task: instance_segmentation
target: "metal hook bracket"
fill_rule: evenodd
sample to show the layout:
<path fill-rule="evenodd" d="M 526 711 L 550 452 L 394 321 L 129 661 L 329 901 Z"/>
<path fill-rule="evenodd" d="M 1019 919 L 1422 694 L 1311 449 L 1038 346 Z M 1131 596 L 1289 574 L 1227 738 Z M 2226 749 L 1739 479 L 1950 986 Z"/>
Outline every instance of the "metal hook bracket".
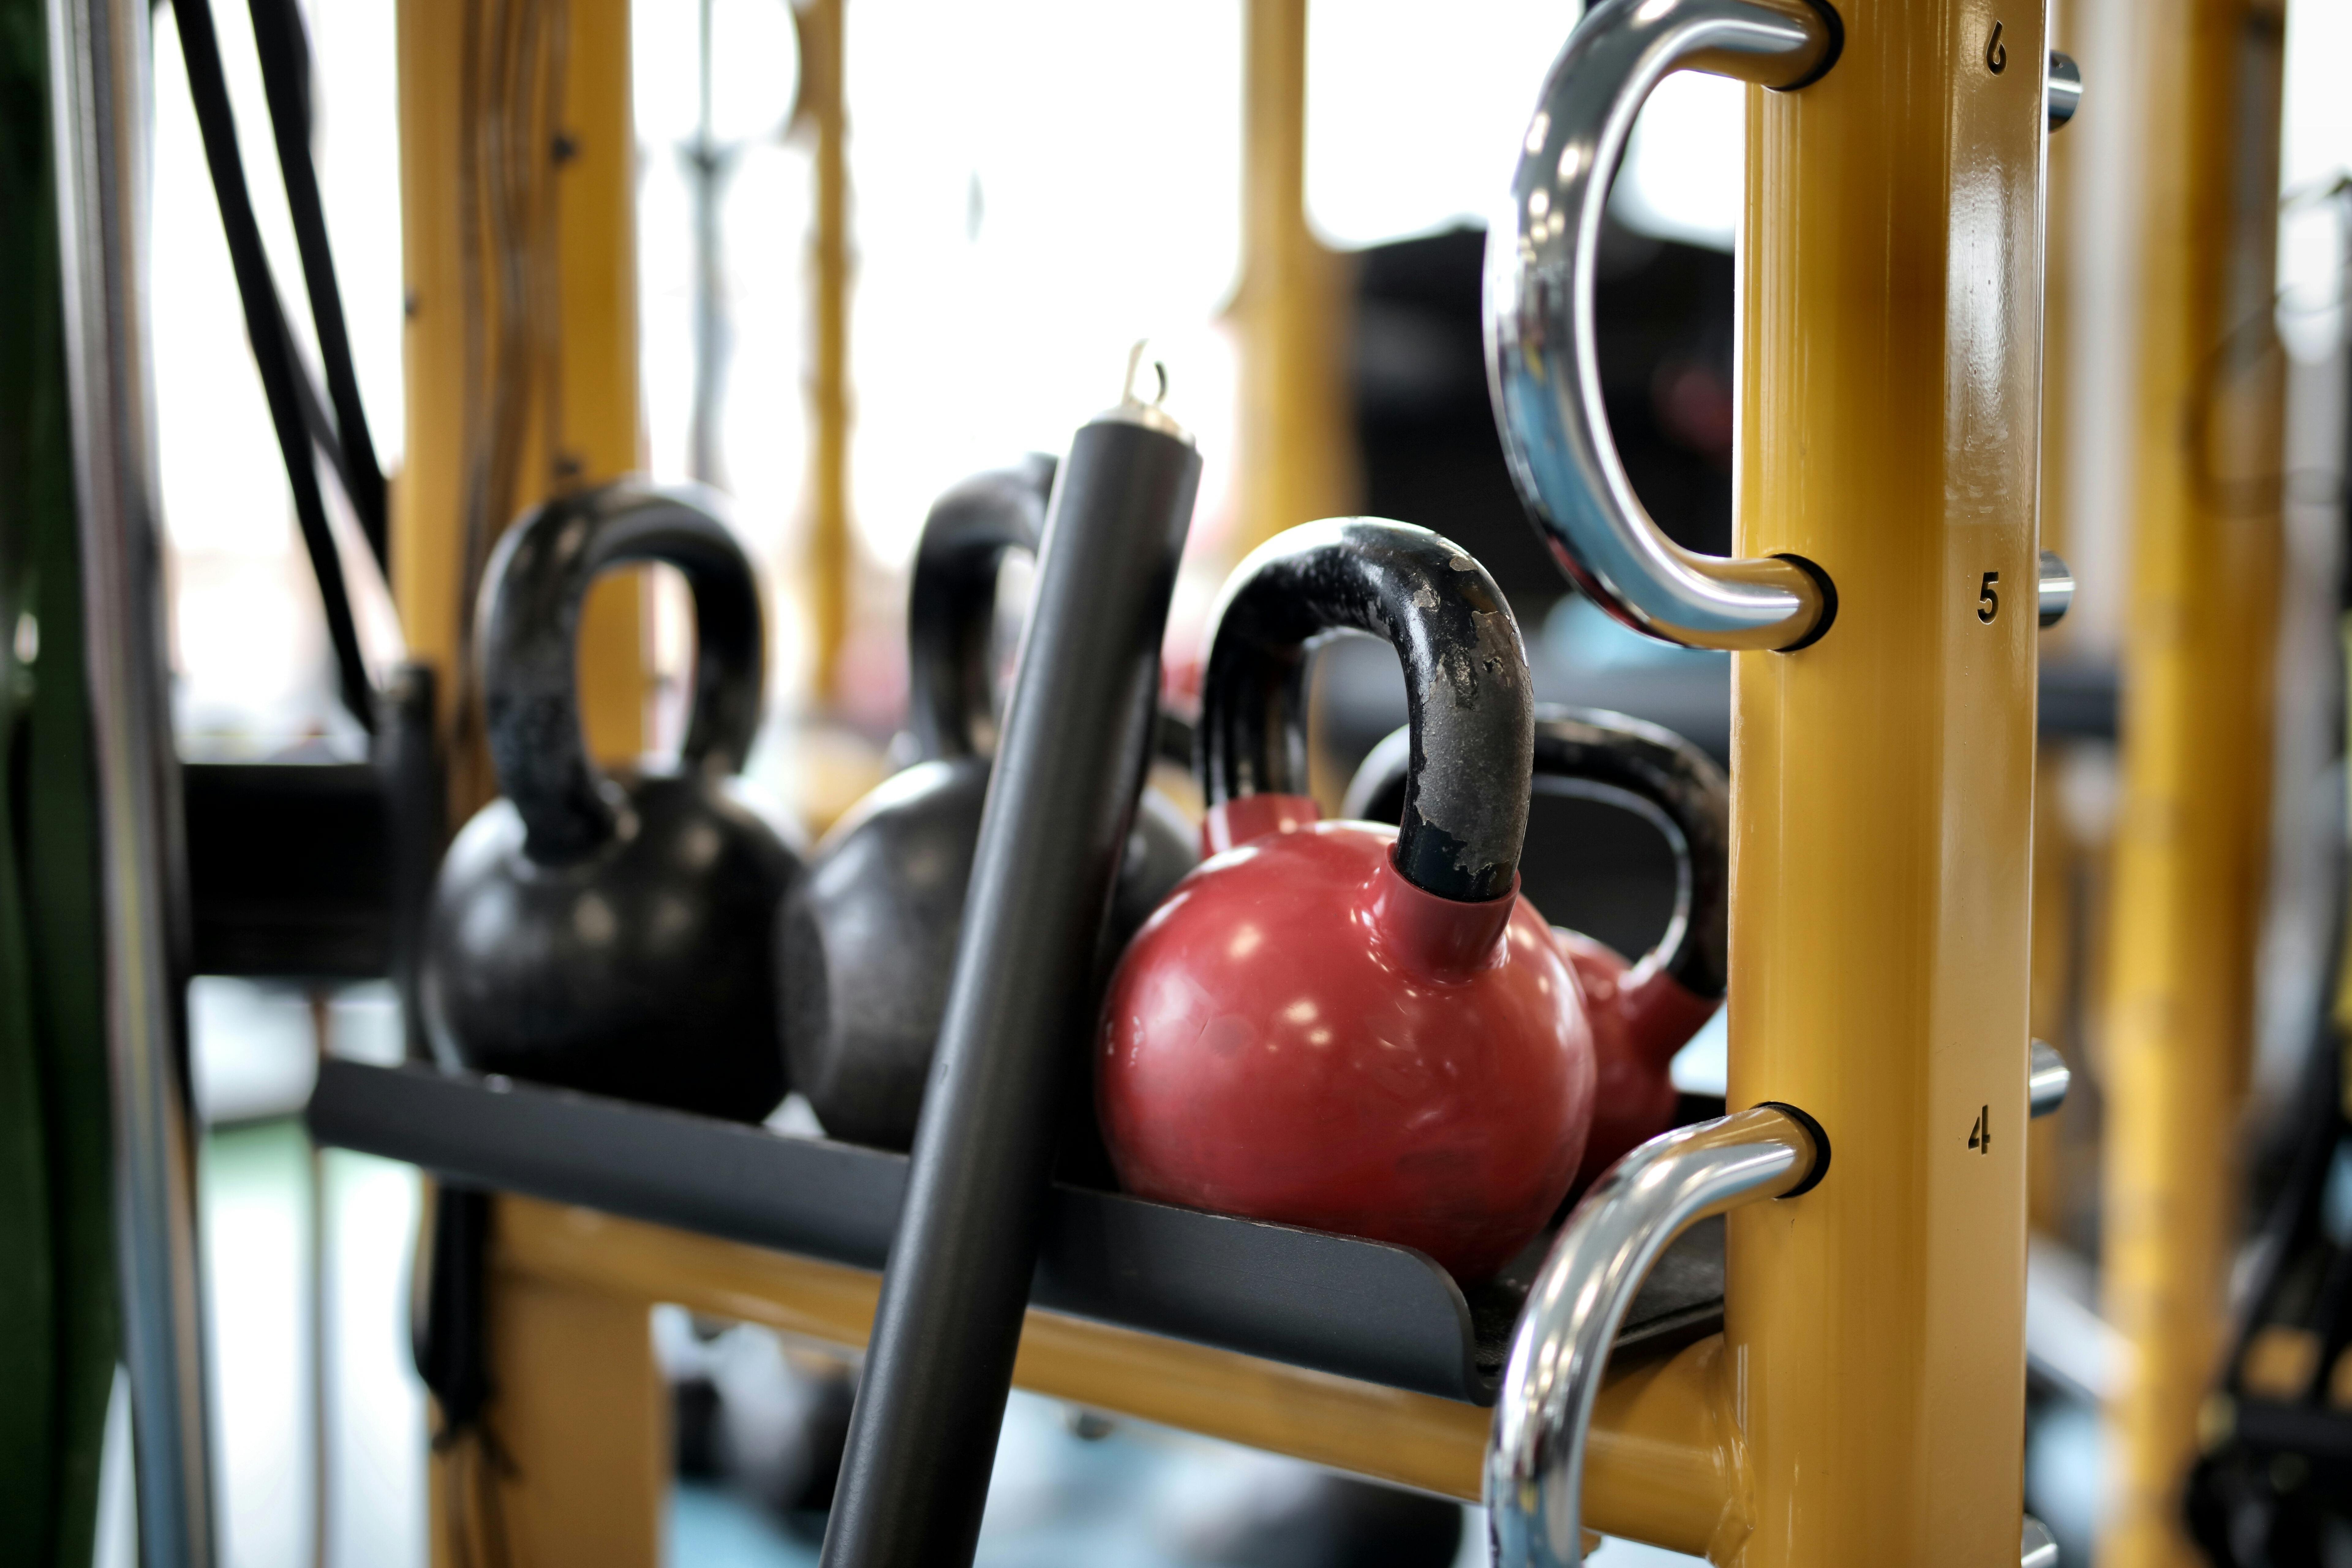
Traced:
<path fill-rule="evenodd" d="M 1608 0 L 1587 12 L 1556 61 L 1524 142 L 1508 211 L 1489 226 L 1485 306 L 1490 389 L 1509 467 L 1529 512 L 1562 569 L 1617 618 L 1663 639 L 1695 647 L 1797 650 L 1827 631 L 1836 597 L 1818 566 L 1789 558 L 1723 559 L 1687 552 L 1664 534 L 1635 496 L 1608 429 L 1594 343 L 1594 286 L 1609 185 L 1643 100 L 1672 71 L 1691 68 L 1795 91 L 1832 67 L 1843 44 L 1834 12 L 1810 0 Z"/>

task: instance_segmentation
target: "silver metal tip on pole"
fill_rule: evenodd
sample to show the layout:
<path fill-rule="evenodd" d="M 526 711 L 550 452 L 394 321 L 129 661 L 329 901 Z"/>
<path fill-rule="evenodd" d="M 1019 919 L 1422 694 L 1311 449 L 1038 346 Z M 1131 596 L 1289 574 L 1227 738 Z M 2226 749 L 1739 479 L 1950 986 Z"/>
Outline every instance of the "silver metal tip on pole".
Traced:
<path fill-rule="evenodd" d="M 2021 1568 L 2059 1568 L 2060 1554 L 2055 1542 L 2046 1527 L 2031 1514 L 2022 1516 L 2021 1537 Z"/>
<path fill-rule="evenodd" d="M 1136 382 L 1150 343 L 1150 339 L 1139 339 L 1130 348 L 1122 391 L 1122 403 L 1157 408 L 1165 402 L 1169 388 L 1168 372 L 1164 362 L 1155 359 L 1150 362 L 1157 384 L 1156 390 L 1148 404 L 1136 394 Z"/>
<path fill-rule="evenodd" d="M 1137 382 L 1146 360 L 1150 339 L 1138 339 L 1129 349 L 1119 404 L 1097 418 L 1144 426 L 1192 445 L 1192 436 L 1161 408 L 1169 391 L 1169 374 L 1164 362 L 1153 358 L 1150 363 L 1157 384 L 1154 394 L 1148 402 L 1137 394 Z"/>

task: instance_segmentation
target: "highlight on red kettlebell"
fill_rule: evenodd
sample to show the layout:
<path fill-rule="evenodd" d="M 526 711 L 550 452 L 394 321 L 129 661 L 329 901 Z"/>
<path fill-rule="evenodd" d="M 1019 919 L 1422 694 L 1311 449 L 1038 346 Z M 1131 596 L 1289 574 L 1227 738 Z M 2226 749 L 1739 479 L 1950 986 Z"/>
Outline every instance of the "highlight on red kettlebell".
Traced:
<path fill-rule="evenodd" d="M 1529 807 L 1534 706 L 1527 661 L 1512 614 L 1485 568 L 1439 534 L 1399 522 L 1361 519 L 1313 523 L 1281 534 L 1244 560 L 1217 602 L 1203 678 L 1199 763 L 1205 800 L 1204 847 L 1213 852 L 1139 931 L 1112 978 L 1096 1044 L 1097 1101 L 1105 1140 L 1122 1185 L 1146 1198 L 1420 1247 L 1465 1282 L 1489 1278 L 1557 1212 L 1582 1162 L 1595 1089 L 1593 1029 L 1567 956 L 1517 884 Z M 1405 673 L 1412 757 L 1398 826 L 1322 820 L 1306 788 L 1307 653 L 1318 640 L 1351 629 L 1386 638 Z"/>

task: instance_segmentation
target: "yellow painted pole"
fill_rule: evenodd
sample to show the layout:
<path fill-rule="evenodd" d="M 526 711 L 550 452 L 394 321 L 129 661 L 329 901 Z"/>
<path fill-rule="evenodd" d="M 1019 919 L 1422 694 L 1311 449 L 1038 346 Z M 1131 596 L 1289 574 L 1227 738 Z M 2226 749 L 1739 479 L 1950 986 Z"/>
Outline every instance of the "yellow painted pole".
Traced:
<path fill-rule="evenodd" d="M 1478 1500 L 1490 1413 L 1476 1406 L 1033 1308 L 1027 1316 L 1013 1374 L 1015 1385 L 1095 1410 L 1128 1415 L 1442 1495 Z M 533 1412 L 549 1411 L 591 1362 L 575 1359 L 605 1323 L 664 1300 L 710 1315 L 766 1325 L 789 1337 L 860 1352 L 869 1337 L 880 1281 L 876 1273 L 510 1194 L 499 1199 L 493 1270 L 503 1289 L 527 1289 L 534 1331 L 565 1350 L 525 1358 L 503 1351 L 501 1363 Z M 1722 1340 L 1713 1336 L 1680 1351 L 1616 1367 L 1599 1401 L 1588 1479 L 1595 1527 L 1700 1552 L 1725 1521 L 1738 1519 L 1737 1437 L 1708 1394 L 1717 1383 Z M 609 1422 L 542 1420 L 530 1432 L 537 1463 L 604 1468 Z M 614 1410 L 636 1396 L 626 1385 L 594 1395 Z"/>
<path fill-rule="evenodd" d="M 391 568 L 394 590 L 411 656 L 436 667 L 445 724 L 451 709 L 463 572 L 464 403 L 467 381 L 463 293 L 465 222 L 457 197 L 460 153 L 461 54 L 467 0 L 400 0 L 396 37 L 404 310 L 404 457 L 392 484 Z"/>
<path fill-rule="evenodd" d="M 1013 1375 L 1016 1385 L 1093 1409 L 1129 1415 L 1432 1491 L 1475 1500 L 1489 1413 L 1471 1405 L 1316 1372 L 1034 1308 L 1028 1313 Z M 633 1303 L 640 1317 L 652 1301 L 670 1301 L 709 1315 L 767 1325 L 792 1338 L 862 1351 L 870 1331 L 881 1279 L 876 1273 L 511 1195 L 499 1199 L 494 1271 L 555 1295 Z M 593 1433 L 557 1440 L 556 1456 L 600 1439 Z M 558 1371 L 540 1362 L 532 1373 Z"/>
<path fill-rule="evenodd" d="M 2272 731 L 2271 664 L 2280 561 L 2279 478 L 2284 366 L 2272 329 L 2284 19 L 2278 0 L 2147 0 L 2136 17 L 2147 119 L 2137 134 L 2143 172 L 2131 600 L 2125 637 L 2122 776 L 2108 984 L 2104 1279 L 2106 1315 L 2134 1348 L 2136 1374 L 2108 1410 L 2117 1481 L 2101 1562 L 2119 1568 L 2200 1563 L 2179 1525 L 2179 1489 L 2196 1448 L 2196 1415 L 2224 1349 L 2226 1279 L 2239 1208 L 2237 1129 L 2252 1029 L 2254 950 L 2267 847 Z"/>
<path fill-rule="evenodd" d="M 405 458 L 394 487 L 393 582 L 411 653 L 437 669 L 445 731 L 452 740 L 453 820 L 460 821 L 493 792 L 476 725 L 461 724 L 468 596 L 468 497 L 482 489 L 479 511 L 490 536 L 546 495 L 616 477 L 639 466 L 633 128 L 625 0 L 549 0 L 537 46 L 562 107 L 515 128 L 509 140 L 544 145 L 545 162 L 524 171 L 549 189 L 552 223 L 518 237 L 523 294 L 547 319 L 526 326 L 514 353 L 502 319 L 484 137 L 494 32 L 530 0 L 402 0 L 397 25 L 405 300 Z M 646 686 L 635 578 L 622 574 L 593 592 L 581 635 L 584 718 L 592 750 L 607 763 L 633 760 L 643 747 Z M 508 448 L 488 473 L 509 483 L 485 486 L 480 469 L 502 385 L 520 400 Z M 483 33 L 468 65 L 468 16 Z M 476 562 L 488 554 L 488 538 L 471 546 Z"/>
<path fill-rule="evenodd" d="M 1243 260 L 1240 284 L 1228 311 L 1239 350 L 1238 524 L 1229 547 L 1234 560 L 1285 528 L 1351 510 L 1357 490 L 1346 356 L 1350 267 L 1314 236 L 1304 215 L 1307 0 L 1250 0 L 1245 12 Z"/>
<path fill-rule="evenodd" d="M 559 340 L 554 347 L 560 417 L 546 422 L 560 445 L 530 498 L 618 478 L 643 467 L 639 402 L 635 138 L 628 0 L 560 0 L 570 19 L 562 135 L 570 153 L 557 160 Z M 580 658 L 585 727 L 593 753 L 610 762 L 634 761 L 645 749 L 648 682 L 643 631 L 641 578 L 616 573 L 593 590 L 583 615 Z"/>
<path fill-rule="evenodd" d="M 1968 0 L 1842 0 L 1844 52 L 1825 79 L 1796 94 L 1749 89 L 1746 228 L 1738 266 L 1742 363 L 1736 553 L 1801 552 L 1837 584 L 1835 625 L 1811 648 L 1735 655 L 1729 1091 L 1732 1105 L 1789 1101 L 1820 1120 L 1834 1151 L 1826 1181 L 1807 1195 L 1730 1214 L 1724 1385 L 1752 1468 L 1745 1568 L 2014 1565 L 2020 1550 L 2031 838 L 2033 768 L 2044 46 L 2042 5 Z"/>
<path fill-rule="evenodd" d="M 614 478 L 639 466 L 634 166 L 627 0 L 400 0 L 397 41 L 406 310 L 406 458 L 394 488 L 394 586 L 411 650 L 440 671 L 445 734 L 452 741 L 452 807 L 458 822 L 493 791 L 466 663 L 470 581 L 497 531 L 544 496 Z M 436 1568 L 468 1562 L 641 1565 L 656 1561 L 667 1433 L 643 1305 L 493 1280 L 488 1318 L 497 1397 L 488 1417 L 506 1452 L 535 1456 L 508 1468 L 476 1440 L 435 1454 L 429 1473 Z M 643 748 L 646 686 L 636 578 L 621 574 L 593 590 L 580 633 L 583 720 L 592 751 L 607 763 L 633 760 Z"/>
<path fill-rule="evenodd" d="M 494 1253 L 488 1331 L 497 1393 L 490 1413 L 499 1453 L 469 1443 L 434 1456 L 433 1568 L 652 1568 L 661 1562 L 661 1507 L 668 1488 L 670 1451 L 667 1389 L 650 1351 L 650 1299 L 583 1289 L 517 1271 Z M 466 1496 L 470 1505 L 456 1516 L 445 1510 L 450 1495 Z"/>
<path fill-rule="evenodd" d="M 811 344 L 805 384 L 811 426 L 805 506 L 803 597 L 809 630 L 809 694 L 820 710 L 835 700 L 841 658 L 850 619 L 852 556 L 849 514 L 849 465 L 852 416 L 848 354 L 848 300 L 854 268 L 848 222 L 843 0 L 796 0 L 793 15 L 800 52 L 800 85 L 792 126 L 813 151 L 814 197 L 805 275 L 810 286 Z"/>

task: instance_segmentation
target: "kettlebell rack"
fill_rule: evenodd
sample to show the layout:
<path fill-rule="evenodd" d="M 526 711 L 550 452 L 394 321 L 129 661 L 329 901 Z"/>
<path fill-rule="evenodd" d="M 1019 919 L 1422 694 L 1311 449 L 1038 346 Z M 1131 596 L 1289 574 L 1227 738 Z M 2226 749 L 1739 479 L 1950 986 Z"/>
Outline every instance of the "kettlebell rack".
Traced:
<path fill-rule="evenodd" d="M 1907 1561 L 1978 1564 L 2039 1552 L 2016 1490 L 2022 1415 L 2021 1139 L 2028 1102 L 2023 946 L 2036 628 L 2050 619 L 1979 595 L 1994 581 L 2064 591 L 2033 539 L 2032 449 L 2006 440 L 1952 444 L 1947 412 L 1907 404 L 1890 415 L 1876 377 L 1887 362 L 1999 390 L 1967 428 L 2001 428 L 2036 393 L 2039 180 L 2009 184 L 2001 289 L 1941 311 L 1910 286 L 1973 241 L 1958 198 L 1851 204 L 1851 194 L 1941 190 L 1953 165 L 2037 170 L 2052 106 L 2046 79 L 1979 78 L 1975 53 L 1901 5 L 1788 0 L 1616 0 L 1578 26 L 1531 126 L 1509 226 L 1490 230 L 1489 358 L 1506 447 L 1528 510 L 1594 599 L 1666 640 L 1739 651 L 1732 693 L 1745 900 L 1734 900 L 1732 1102 L 1808 1129 L 1802 1169 L 1724 1122 L 1694 1136 L 1734 1164 L 1776 1160 L 1774 1177 L 1725 1187 L 1762 1199 L 1668 1244 L 1682 1225 L 1731 1203 L 1684 1168 L 1690 1201 L 1652 1210 L 1607 1182 L 1570 1222 L 1530 1311 L 1530 1270 L 1471 1294 L 1415 1251 L 1045 1184 L 1050 1023 L 1083 973 L 1121 837 L 1066 843 L 1134 774 L 1047 743 L 1057 733 L 1131 735 L 1158 637 L 1122 640 L 1161 587 L 1129 539 L 1180 544 L 1192 478 L 1102 491 L 1046 563 L 976 868 L 952 1005 L 911 1159 L 586 1097 L 406 1068 L 328 1068 L 310 1111 L 313 1135 L 493 1191 L 491 1361 L 502 1373 L 500 1441 L 531 1458 L 530 1519 L 596 1539 L 588 1513 L 653 1482 L 654 1438 L 613 1435 L 655 1390 L 643 1362 L 644 1307 L 666 1300 L 869 1352 L 827 1547 L 842 1565 L 968 1559 L 1005 1378 L 1052 1395 L 1487 1503 L 1509 1563 L 1572 1561 L 1586 1525 L 1769 1568 L 1898 1548 Z M 1743 271 L 1749 321 L 1808 321 L 1807 353 L 1782 334 L 1747 341 L 1743 464 L 1807 431 L 1835 460 L 1755 476 L 1732 560 L 1692 556 L 1665 541 L 1622 479 L 1587 363 L 1554 347 L 1591 339 L 1591 245 L 1631 110 L 1664 68 L 1684 61 L 1757 84 L 1771 134 L 1751 138 L 1749 184 L 1774 194 L 1749 250 L 1808 259 Z M 1885 908 L 1883 874 L 1957 838 L 1984 848 L 1983 865 L 1899 908 Z M 1927 1250 L 1962 1247 L 1985 1260 L 1964 1332 L 1921 1288 Z M 1892 277 L 1837 270 L 1881 239 L 1900 243 Z M 1829 180 L 1798 142 L 1855 160 Z M 2041 27 L 2015 17 L 2021 58 L 2042 57 Z M 1918 1423 L 1911 1393 L 1965 1417 Z M 1929 743 L 1964 721 L 1980 746 Z M 1969 594 L 1945 555 L 1966 538 Z M 609 1351 L 591 1387 L 557 1388 Z M 1982 503 L 1957 519 L 1955 484 Z"/>
<path fill-rule="evenodd" d="M 447 1068 L 323 1062 L 306 1120 L 317 1142 L 404 1162 L 484 1202 L 495 1306 L 484 1312 L 511 1516 L 543 1561 L 648 1561 L 665 1455 L 645 1309 L 667 1301 L 870 1355 L 828 1560 L 848 1568 L 931 1560 L 977 1513 L 1004 1380 L 1054 1397 L 1489 1505 L 1506 1563 L 1573 1562 L 1592 1528 L 1760 1568 L 1818 1563 L 2046 1563 L 2050 1543 L 2021 1509 L 2026 1122 L 2063 1093 L 2063 1066 L 2014 1050 L 2027 1017 L 2037 731 L 2113 732 L 2115 685 L 2043 665 L 2036 639 L 2073 592 L 2038 520 L 2044 142 L 2081 89 L 2035 3 L 1997 17 L 1955 0 L 1595 0 L 1554 68 L 1489 258 L 1489 367 L 1515 481 L 1557 558 L 1598 605 L 1663 640 L 1727 651 L 1735 841 L 1728 1118 L 1642 1144 L 1493 1281 L 1466 1289 L 1423 1251 L 1049 1182 L 1053 1062 L 1094 947 L 1151 719 L 1160 624 L 1198 470 L 1169 457 L 1108 461 L 1032 622 L 1068 636 L 1024 665 L 1040 692 L 1003 744 L 954 1009 L 913 1156 Z M 1732 556 L 1686 552 L 1642 509 L 1613 444 L 1590 347 L 1607 185 L 1643 96 L 1674 68 L 1748 82 L 1748 218 L 1740 250 L 1739 511 Z M 441 803 L 429 689 L 403 689 L 366 765 L 188 770 L 196 966 L 213 973 L 401 975 Z M 209 1562 L 200 1372 L 194 1363 L 185 1138 L 177 1142 L 167 899 L 117 897 L 110 961 L 152 1002 L 114 1020 L 116 1051 L 153 1086 L 124 1100 L 124 1229 L 146 1538 Z M 98 761 L 126 807 L 108 857 L 170 890 L 156 626 L 132 342 L 111 305 L 77 317 L 84 502 L 97 631 Z M 459 494 L 467 403 L 445 395 L 472 301 L 448 226 L 411 223 L 412 418 L 402 500 L 410 535 L 526 496 Z M 634 321 L 569 280 L 560 488 L 612 480 L 636 454 Z M 145 52 L 139 7 L 57 0 L 88 26 L 63 56 L 94 171 Z M 404 168 L 448 172 L 449 70 L 427 70 L 460 33 L 450 0 L 403 0 Z M 628 252 L 627 139 L 565 132 L 564 181 L 593 242 L 565 247 L 575 270 Z M 399 558 L 421 652 L 448 670 L 464 644 L 457 551 L 425 547 Z M 113 256 L 131 163 L 65 182 L 89 278 L 109 300 L 138 261 Z M 625 4 L 598 0 L 572 69 L 578 107 L 625 105 Z M 841 232 L 831 222 L 826 279 L 831 464 L 841 458 Z M 2170 1459 L 2152 1445 L 2134 1461 L 2142 1538 L 2160 1544 Z M 2197 889 L 2145 844 L 2150 897 L 2118 903 L 2177 923 Z M 1179 436 L 1131 398 L 1087 439 L 1127 446 Z M 838 89 L 839 5 L 810 0 L 805 23 Z M 2137 1241 L 2150 1279 L 2200 1239 L 2179 1225 Z M 2179 671 L 2133 688 L 2196 711 L 2206 689 Z M 2218 1126 L 2179 1073 L 2145 1099 Z M 2185 1181 L 2207 1166 L 2164 1152 L 2138 1176 Z M 2168 549 L 2201 564 L 2207 530 L 2179 524 Z M 677 1027 L 677 1045 L 745 1044 L 745 1033 Z M 2257 618 L 2205 607 L 2194 626 L 2216 633 Z M 252 856 L 264 834 L 317 852 Z"/>
<path fill-rule="evenodd" d="M 819 1138 L 794 1136 L 606 1098 L 417 1066 L 385 1068 L 337 1059 L 324 1064 L 306 1117 L 317 1142 L 415 1164 L 442 1181 L 509 1193 L 873 1273 L 887 1260 L 906 1189 L 908 1156 Z M 1427 1256 L 1405 1247 L 1146 1202 L 1059 1183 L 1051 1200 L 1032 1300 L 1037 1308 L 1339 1377 L 1478 1406 L 1491 1405 L 1510 1333 L 1549 1235 L 1531 1249 L 1528 1264 L 1468 1294 Z M 1721 1327 L 1721 1227 L 1689 1231 L 1652 1274 L 1617 1342 L 1620 1351 L 1664 1352 Z"/>

